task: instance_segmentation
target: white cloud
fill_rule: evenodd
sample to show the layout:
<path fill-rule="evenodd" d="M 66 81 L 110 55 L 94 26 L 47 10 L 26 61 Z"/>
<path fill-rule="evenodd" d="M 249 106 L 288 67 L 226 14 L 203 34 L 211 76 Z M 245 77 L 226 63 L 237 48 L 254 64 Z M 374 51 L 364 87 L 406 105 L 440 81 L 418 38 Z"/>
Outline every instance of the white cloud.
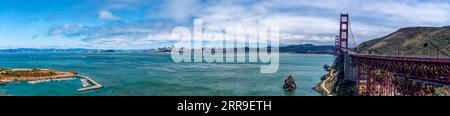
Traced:
<path fill-rule="evenodd" d="M 276 27 L 280 28 L 280 42 L 285 43 L 302 43 L 306 42 L 309 43 L 332 44 L 334 40 L 331 40 L 336 32 L 338 26 L 338 22 L 337 20 L 324 17 L 293 14 L 289 12 L 276 12 L 271 9 L 273 4 L 268 4 L 264 2 L 258 3 L 251 5 L 244 5 L 239 3 L 233 2 L 227 2 L 225 3 L 218 3 L 212 6 L 205 8 L 201 14 L 200 12 L 199 18 L 203 19 L 205 23 L 206 27 L 211 26 L 217 26 L 225 28 L 228 27 L 257 26 L 267 26 Z M 277 7 L 283 7 L 282 5 Z"/>
<path fill-rule="evenodd" d="M 53 27 L 47 32 L 47 35 L 53 36 L 56 35 L 62 35 L 70 37 L 75 36 L 79 36 L 84 33 L 81 33 L 90 27 L 80 24 L 64 24 L 63 26 Z"/>
<path fill-rule="evenodd" d="M 165 7 L 165 8 L 168 8 L 163 10 L 167 11 L 164 13 L 169 17 L 176 21 L 183 21 L 188 19 L 192 17 L 191 16 L 195 15 L 195 14 L 200 6 L 201 2 L 198 0 L 169 0 Z"/>
<path fill-rule="evenodd" d="M 336 35 L 339 27 L 339 12 L 350 13 L 351 21 L 356 44 L 372 39 L 384 36 L 402 27 L 413 26 L 442 26 L 447 25 L 450 20 L 450 5 L 448 1 L 416 1 L 412 0 L 406 1 L 389 1 L 385 0 L 377 1 L 362 1 L 356 0 L 340 1 L 318 0 L 311 1 L 307 0 L 290 1 L 282 0 L 268 0 L 255 2 L 251 4 L 240 2 L 217 2 L 213 5 L 204 8 L 203 12 L 199 12 L 199 17 L 212 24 L 221 24 L 226 26 L 243 25 L 241 24 L 254 25 L 269 25 L 278 27 L 282 30 L 280 41 L 287 43 L 302 43 L 307 42 L 327 44 L 334 44 L 334 35 Z"/>
<path fill-rule="evenodd" d="M 404 21 L 417 24 L 425 24 L 429 23 L 436 24 L 448 23 L 449 20 L 450 22 L 450 4 L 428 3 L 412 3 L 390 2 L 387 2 L 383 3 L 375 3 L 371 5 L 368 5 L 368 7 L 364 7 L 364 12 L 375 12 L 371 15 L 380 16 L 379 18 L 386 18 L 392 21 L 397 22 L 402 22 Z"/>
<path fill-rule="evenodd" d="M 115 20 L 120 19 L 120 17 L 113 15 L 110 11 L 104 10 L 100 11 L 99 10 L 98 15 L 99 19 L 106 20 Z"/>
<path fill-rule="evenodd" d="M 225 28 L 230 27 L 267 25 L 279 27 L 281 32 L 280 42 L 284 44 L 301 43 L 334 44 L 334 37 L 337 33 L 339 24 L 339 13 L 344 12 L 350 13 L 350 15 L 353 33 L 356 39 L 356 44 L 372 39 L 384 36 L 402 27 L 413 26 L 440 26 L 449 25 L 450 19 L 450 2 L 435 0 L 431 1 L 413 0 L 400 0 L 392 1 L 386 0 L 372 1 L 350 0 L 341 1 L 331 0 L 274 0 L 254 1 L 250 0 L 238 1 L 233 0 L 213 1 L 191 0 L 169 0 L 155 6 L 149 5 L 153 2 L 142 0 L 113 0 L 115 4 L 108 7 L 115 10 L 124 9 L 129 9 L 128 7 L 138 8 L 142 11 L 148 11 L 152 24 L 147 24 L 145 22 L 127 22 L 121 25 L 103 25 L 89 29 L 75 25 L 70 28 L 61 28 L 60 33 L 75 36 L 81 30 L 85 41 L 100 44 L 127 44 L 131 45 L 138 44 L 148 44 L 169 41 L 174 41 L 168 35 L 174 26 L 191 26 L 193 17 L 203 19 L 204 23 L 204 27 L 217 26 Z M 100 19 L 109 20 L 116 20 L 121 18 L 106 10 L 103 10 L 98 13 Z M 169 22 L 170 24 L 160 23 L 162 24 L 152 22 Z M 54 30 L 56 34 L 59 30 Z"/>

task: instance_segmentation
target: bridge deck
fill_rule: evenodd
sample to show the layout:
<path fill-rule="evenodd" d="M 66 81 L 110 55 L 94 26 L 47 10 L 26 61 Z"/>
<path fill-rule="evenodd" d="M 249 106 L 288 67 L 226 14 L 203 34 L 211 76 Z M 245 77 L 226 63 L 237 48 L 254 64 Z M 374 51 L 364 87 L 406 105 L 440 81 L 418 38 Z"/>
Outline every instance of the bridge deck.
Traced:
<path fill-rule="evenodd" d="M 341 49 L 343 50 L 341 51 L 348 52 L 350 56 L 354 57 L 371 59 L 384 60 L 395 61 L 412 62 L 416 62 L 433 63 L 439 63 L 450 64 L 450 58 L 445 58 L 439 57 L 441 58 L 435 57 L 429 57 L 411 56 L 401 56 L 383 55 L 363 54 L 360 54 L 349 51 L 345 49 Z"/>

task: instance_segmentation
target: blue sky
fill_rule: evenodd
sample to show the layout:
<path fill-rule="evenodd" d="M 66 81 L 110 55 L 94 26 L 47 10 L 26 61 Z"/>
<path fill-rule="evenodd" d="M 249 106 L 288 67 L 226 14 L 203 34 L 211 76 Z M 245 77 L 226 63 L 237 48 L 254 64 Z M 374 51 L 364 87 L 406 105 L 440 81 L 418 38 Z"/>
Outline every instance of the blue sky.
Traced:
<path fill-rule="evenodd" d="M 339 13 L 346 12 L 350 14 L 352 27 L 356 40 L 356 44 L 388 34 L 402 27 L 415 26 L 443 26 L 450 25 L 450 1 L 446 0 L 337 0 L 1 0 L 0 9 L 0 48 L 103 48 L 132 49 L 153 48 L 170 45 L 173 40 L 168 36 L 173 28 L 177 26 L 192 27 L 194 19 L 203 19 L 206 25 L 223 25 L 227 26 L 240 25 L 274 25 L 280 28 L 281 34 L 280 40 L 281 44 L 300 44 L 304 43 L 323 44 L 332 44 L 338 28 Z"/>

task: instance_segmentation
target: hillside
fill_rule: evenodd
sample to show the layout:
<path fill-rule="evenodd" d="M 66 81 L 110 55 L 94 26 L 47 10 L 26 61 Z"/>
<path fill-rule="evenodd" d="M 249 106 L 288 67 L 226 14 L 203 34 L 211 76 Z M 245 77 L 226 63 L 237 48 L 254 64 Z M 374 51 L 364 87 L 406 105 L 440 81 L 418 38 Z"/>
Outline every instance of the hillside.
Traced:
<path fill-rule="evenodd" d="M 334 49 L 334 46 L 332 45 L 318 45 L 306 44 L 303 44 L 299 45 L 292 45 L 281 47 L 279 48 L 280 52 L 285 53 L 296 53 L 313 54 L 332 54 Z"/>
<path fill-rule="evenodd" d="M 402 28 L 397 31 L 386 36 L 361 43 L 357 48 L 356 51 L 360 53 L 371 54 L 396 55 L 431 56 L 435 56 L 439 53 L 439 56 L 449 56 L 450 52 L 450 25 L 445 27 L 412 27 Z"/>

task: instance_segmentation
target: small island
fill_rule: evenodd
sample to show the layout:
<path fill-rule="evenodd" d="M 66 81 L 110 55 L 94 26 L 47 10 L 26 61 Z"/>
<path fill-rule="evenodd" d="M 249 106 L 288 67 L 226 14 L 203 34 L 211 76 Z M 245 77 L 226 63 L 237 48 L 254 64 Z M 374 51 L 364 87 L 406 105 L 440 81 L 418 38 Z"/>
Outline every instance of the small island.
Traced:
<path fill-rule="evenodd" d="M 72 71 L 68 72 L 62 72 L 51 69 L 12 69 L 0 68 L 0 83 L 7 83 L 17 81 L 31 81 L 47 79 L 54 79 L 63 78 L 72 77 L 77 75 L 77 73 Z"/>
<path fill-rule="evenodd" d="M 83 86 L 86 88 L 77 89 L 78 92 L 86 91 L 91 90 L 102 88 L 103 86 L 86 76 L 78 75 L 78 73 L 73 71 L 65 72 L 63 72 L 51 69 L 39 69 L 35 68 L 31 69 L 26 69 L 18 68 L 14 69 L 0 68 L 0 85 L 5 85 L 12 82 L 24 81 L 28 81 L 28 82 L 32 81 L 47 80 L 53 80 L 69 78 L 74 77 L 78 77 L 82 78 L 83 82 Z M 91 86 L 88 85 L 93 85 Z"/>

